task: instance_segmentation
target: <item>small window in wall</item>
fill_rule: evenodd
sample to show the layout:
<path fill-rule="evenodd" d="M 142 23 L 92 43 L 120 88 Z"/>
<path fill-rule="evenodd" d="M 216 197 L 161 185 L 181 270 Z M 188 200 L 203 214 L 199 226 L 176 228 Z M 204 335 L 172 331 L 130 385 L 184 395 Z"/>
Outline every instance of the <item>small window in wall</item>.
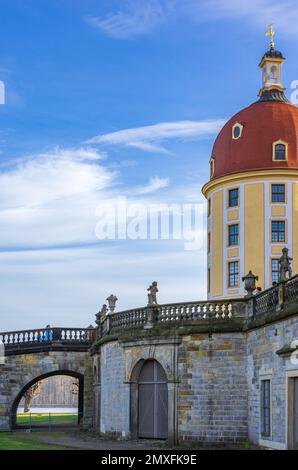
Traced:
<path fill-rule="evenodd" d="M 272 259 L 271 260 L 271 280 L 272 284 L 278 283 L 279 281 L 279 275 L 280 277 L 279 268 L 279 260 L 278 258 L 274 258 Z"/>
<path fill-rule="evenodd" d="M 207 213 L 209 217 L 211 214 L 211 198 L 208 198 L 208 203 L 207 201 L 208 206 Z"/>
<path fill-rule="evenodd" d="M 228 287 L 238 287 L 239 285 L 239 262 L 237 261 L 233 262 L 229 262 L 228 265 Z"/>
<path fill-rule="evenodd" d="M 285 221 L 277 221 L 273 220 L 272 222 L 271 220 L 271 238 L 272 242 L 286 242 L 285 229 L 286 224 Z"/>
<path fill-rule="evenodd" d="M 270 395 L 270 380 L 262 380 L 261 383 L 261 433 L 263 437 L 269 437 L 271 433 L 271 412 L 270 403 L 271 399 Z"/>
<path fill-rule="evenodd" d="M 232 136 L 233 140 L 236 140 L 240 138 L 242 133 L 243 127 L 244 126 L 239 123 L 235 123 L 232 128 Z"/>
<path fill-rule="evenodd" d="M 229 207 L 235 207 L 239 206 L 239 190 L 240 189 L 237 188 L 229 190 L 228 195 L 228 203 Z"/>
<path fill-rule="evenodd" d="M 228 226 L 228 242 L 229 246 L 238 245 L 239 243 L 239 224 L 233 224 Z"/>
<path fill-rule="evenodd" d="M 272 184 L 271 189 L 271 199 L 272 203 L 282 203 L 286 202 L 286 195 L 285 184 Z"/>
<path fill-rule="evenodd" d="M 215 161 L 213 157 L 210 160 L 210 178 L 212 178 L 214 174 L 215 166 Z"/>
<path fill-rule="evenodd" d="M 207 250 L 209 254 L 211 250 L 211 236 L 210 232 L 208 232 L 207 241 Z"/>
<path fill-rule="evenodd" d="M 211 272 L 209 267 L 208 269 L 208 273 L 207 284 L 207 288 L 209 294 L 210 292 L 211 276 Z"/>
<path fill-rule="evenodd" d="M 282 141 L 278 141 L 273 143 L 273 161 L 286 161 L 287 159 L 287 143 L 286 143 Z"/>

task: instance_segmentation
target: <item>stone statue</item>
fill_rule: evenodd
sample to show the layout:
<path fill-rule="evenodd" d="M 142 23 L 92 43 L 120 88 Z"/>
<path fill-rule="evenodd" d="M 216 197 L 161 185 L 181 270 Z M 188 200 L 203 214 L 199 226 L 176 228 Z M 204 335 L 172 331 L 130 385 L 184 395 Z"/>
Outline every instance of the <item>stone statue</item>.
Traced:
<path fill-rule="evenodd" d="M 256 276 L 252 273 L 251 269 L 248 274 L 246 276 L 242 277 L 242 282 L 246 282 L 245 283 L 244 287 L 248 294 L 248 296 L 251 296 L 256 289 L 256 281 L 258 280 L 258 276 Z"/>
<path fill-rule="evenodd" d="M 149 287 L 147 290 L 149 292 L 148 295 L 148 306 L 157 305 L 157 291 L 158 293 L 157 283 L 155 280 Z"/>
<path fill-rule="evenodd" d="M 284 247 L 282 250 L 282 255 L 279 260 L 280 274 L 280 278 L 278 280 L 283 281 L 287 279 L 287 272 L 289 278 L 292 277 L 292 272 L 291 261 L 294 259 L 288 256 L 288 248 Z"/>
<path fill-rule="evenodd" d="M 107 315 L 108 311 L 108 308 L 106 304 L 103 304 L 102 308 L 100 312 L 100 316 L 103 318 Z"/>
<path fill-rule="evenodd" d="M 115 295 L 111 294 L 106 300 L 108 301 L 109 309 L 112 314 L 115 311 L 116 303 L 118 300 L 118 299 Z"/>

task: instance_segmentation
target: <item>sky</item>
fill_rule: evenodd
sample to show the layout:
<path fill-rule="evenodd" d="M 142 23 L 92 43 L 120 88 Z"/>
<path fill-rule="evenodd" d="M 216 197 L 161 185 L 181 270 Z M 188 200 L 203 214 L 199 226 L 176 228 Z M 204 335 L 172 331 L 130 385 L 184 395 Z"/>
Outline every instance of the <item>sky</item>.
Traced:
<path fill-rule="evenodd" d="M 256 101 L 261 84 L 261 74 L 257 64 L 269 46 L 265 33 L 270 22 L 274 23 L 276 46 L 286 56 L 282 81 L 288 89 L 292 81 L 298 79 L 298 65 L 295 48 L 298 36 L 298 5 L 296 1 L 254 0 L 247 2 L 214 0 L 0 0 L 1 15 L 0 42 L 0 80 L 5 84 L 5 104 L 0 107 L 0 330 L 4 331 L 51 326 L 87 326 L 94 321 L 94 316 L 111 293 L 118 296 L 118 311 L 147 304 L 147 288 L 154 279 L 159 283 L 158 303 L 206 299 L 206 221 L 201 212 L 196 232 L 201 240 L 196 249 L 186 249 L 184 238 L 154 239 L 138 238 L 139 227 L 134 227 L 135 236 L 103 240 L 98 235 L 98 223 L 102 220 L 103 208 L 110 208 L 108 224 L 121 197 L 138 216 L 139 225 L 147 221 L 149 216 L 144 210 L 155 204 L 197 205 L 206 214 L 206 205 L 200 189 L 209 178 L 209 163 L 214 139 L 226 120 L 242 108 Z"/>

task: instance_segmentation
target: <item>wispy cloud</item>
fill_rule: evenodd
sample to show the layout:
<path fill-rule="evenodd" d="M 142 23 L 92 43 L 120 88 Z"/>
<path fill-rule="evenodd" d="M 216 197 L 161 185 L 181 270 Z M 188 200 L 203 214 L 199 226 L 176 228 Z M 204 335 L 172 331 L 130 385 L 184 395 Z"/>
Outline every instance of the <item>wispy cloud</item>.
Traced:
<path fill-rule="evenodd" d="M 149 183 L 146 185 L 138 187 L 133 190 L 133 194 L 136 195 L 144 195 L 153 193 L 160 190 L 161 189 L 168 187 L 169 183 L 169 178 L 163 178 L 156 176 L 152 177 L 151 176 Z"/>
<path fill-rule="evenodd" d="M 96 150 L 89 147 L 73 148 L 62 148 L 56 147 L 51 152 L 43 153 L 19 160 L 14 168 L 4 169 L 0 174 L 0 185 L 1 189 L 0 204 L 0 211 L 5 210 L 19 208 L 27 209 L 30 207 L 42 206 L 51 202 L 62 198 L 73 197 L 78 194 L 85 193 L 89 193 L 96 190 L 100 190 L 109 185 L 113 177 L 113 173 L 106 170 L 103 166 L 97 163 L 105 156 Z"/>
<path fill-rule="evenodd" d="M 105 16 L 101 16 L 87 17 L 86 20 L 90 25 L 100 30 L 111 37 L 124 39 L 150 33 L 163 23 L 167 22 L 170 11 L 172 11 L 168 2 L 164 4 L 158 0 L 128 0 L 121 2 L 122 8 L 115 12 L 111 12 Z M 176 3 L 176 0 L 172 0 L 172 4 Z"/>
<path fill-rule="evenodd" d="M 216 134 L 224 124 L 226 120 L 220 119 L 213 120 L 189 121 L 166 122 L 148 126 L 126 129 L 110 133 L 96 136 L 87 141 L 88 144 L 122 145 L 137 148 L 149 152 L 171 153 L 160 143 L 174 139 L 178 140 L 195 139 Z"/>
<path fill-rule="evenodd" d="M 288 35 L 297 35 L 298 7 L 296 0 L 253 0 L 246 2 L 234 0 L 120 0 L 118 9 L 107 14 L 87 18 L 88 23 L 105 34 L 118 39 L 125 39 L 151 33 L 161 26 L 179 17 L 192 22 L 212 21 L 226 19 L 239 19 L 250 23 L 255 26 L 265 28 L 268 22 L 274 22 L 279 32 Z"/>

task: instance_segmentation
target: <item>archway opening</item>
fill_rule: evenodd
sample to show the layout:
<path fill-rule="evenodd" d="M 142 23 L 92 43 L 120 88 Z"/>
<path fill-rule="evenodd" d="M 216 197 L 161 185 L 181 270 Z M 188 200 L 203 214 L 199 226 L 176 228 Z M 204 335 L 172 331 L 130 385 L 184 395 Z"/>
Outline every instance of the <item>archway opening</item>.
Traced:
<path fill-rule="evenodd" d="M 138 438 L 161 439 L 168 439 L 168 386 L 166 373 L 160 363 L 153 359 L 143 361 L 140 370 L 137 385 L 137 434 Z"/>
<path fill-rule="evenodd" d="M 60 370 L 44 374 L 37 377 L 28 383 L 18 394 L 14 401 L 11 411 L 11 427 L 28 429 L 37 428 L 45 428 L 50 429 L 60 427 L 76 426 L 83 420 L 83 397 L 84 379 L 83 375 L 72 371 L 64 371 Z"/>

